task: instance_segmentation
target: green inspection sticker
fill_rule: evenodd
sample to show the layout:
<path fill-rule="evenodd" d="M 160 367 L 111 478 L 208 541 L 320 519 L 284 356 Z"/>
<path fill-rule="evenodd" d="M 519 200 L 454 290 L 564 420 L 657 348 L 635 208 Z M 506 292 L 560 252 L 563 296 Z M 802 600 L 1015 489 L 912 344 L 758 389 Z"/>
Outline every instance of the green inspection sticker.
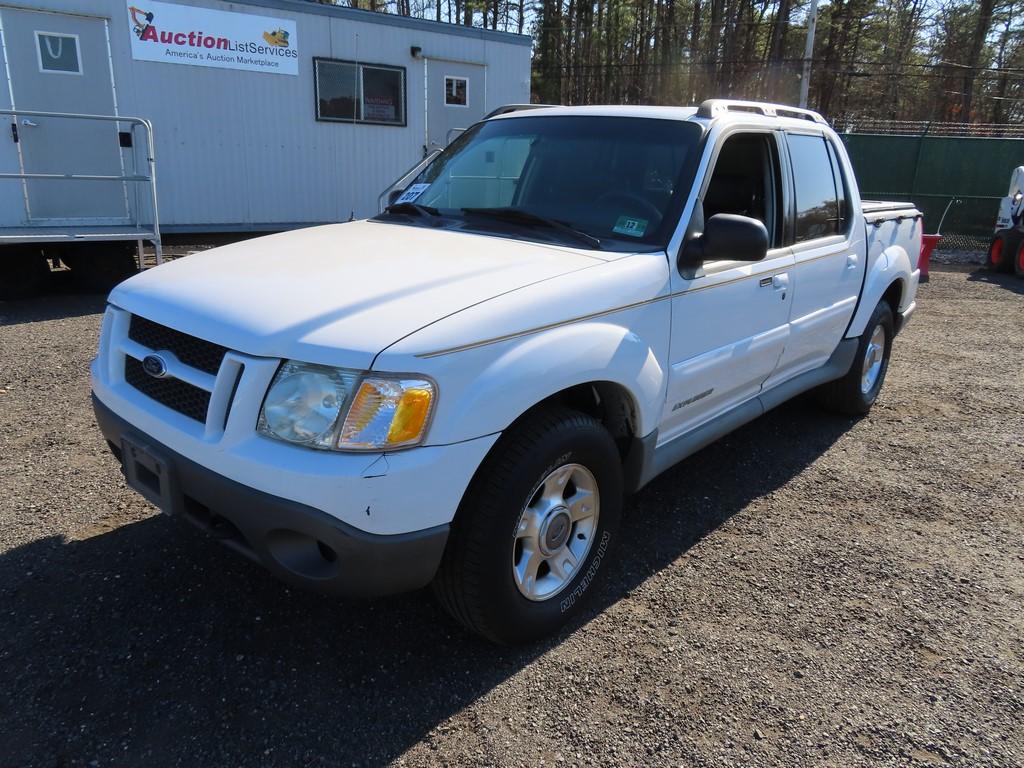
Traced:
<path fill-rule="evenodd" d="M 647 228 L 648 220 L 636 218 L 625 216 L 620 216 L 612 230 L 615 233 L 633 237 L 643 237 Z"/>

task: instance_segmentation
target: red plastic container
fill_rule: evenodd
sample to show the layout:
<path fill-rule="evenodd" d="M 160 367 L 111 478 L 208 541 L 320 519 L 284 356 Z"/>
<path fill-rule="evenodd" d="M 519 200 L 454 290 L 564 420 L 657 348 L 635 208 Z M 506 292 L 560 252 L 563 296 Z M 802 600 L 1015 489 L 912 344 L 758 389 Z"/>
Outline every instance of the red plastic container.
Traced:
<path fill-rule="evenodd" d="M 922 237 L 922 242 L 918 265 L 920 272 L 920 279 L 924 281 L 928 280 L 930 260 L 932 253 L 941 239 L 941 234 L 924 234 Z"/>

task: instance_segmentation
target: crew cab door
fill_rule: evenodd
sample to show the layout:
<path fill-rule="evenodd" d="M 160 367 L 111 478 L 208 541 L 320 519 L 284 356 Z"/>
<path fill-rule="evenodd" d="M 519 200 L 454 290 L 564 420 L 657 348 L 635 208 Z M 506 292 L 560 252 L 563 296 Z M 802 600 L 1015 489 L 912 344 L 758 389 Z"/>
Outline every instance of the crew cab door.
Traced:
<path fill-rule="evenodd" d="M 769 231 L 770 249 L 765 260 L 758 262 L 722 261 L 706 262 L 696 275 L 685 275 L 672 265 L 672 320 L 668 392 L 659 433 L 659 442 L 666 442 L 760 393 L 763 382 L 774 372 L 787 340 L 792 291 L 790 271 L 795 259 L 783 239 L 784 204 L 781 157 L 784 146 L 774 131 L 736 130 L 718 141 L 698 198 L 705 221 L 716 213 L 740 214 L 761 220 Z"/>
<path fill-rule="evenodd" d="M 777 369 L 765 388 L 825 364 L 841 340 L 855 310 L 866 267 L 866 252 L 863 227 L 855 227 L 850 187 L 837 146 L 820 133 L 789 131 L 785 134 L 795 209 L 795 221 L 792 230 L 792 247 L 795 263 L 791 271 L 793 290 L 789 339 Z"/>

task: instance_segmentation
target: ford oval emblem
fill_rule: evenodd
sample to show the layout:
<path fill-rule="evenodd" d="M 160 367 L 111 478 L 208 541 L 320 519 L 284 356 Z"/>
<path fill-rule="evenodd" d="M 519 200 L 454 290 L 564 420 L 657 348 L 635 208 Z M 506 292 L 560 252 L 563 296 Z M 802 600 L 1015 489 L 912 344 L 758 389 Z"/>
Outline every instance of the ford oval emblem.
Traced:
<path fill-rule="evenodd" d="M 167 373 L 167 366 L 165 360 L 157 354 L 149 354 L 142 361 L 143 370 L 150 376 L 156 378 L 163 378 Z"/>

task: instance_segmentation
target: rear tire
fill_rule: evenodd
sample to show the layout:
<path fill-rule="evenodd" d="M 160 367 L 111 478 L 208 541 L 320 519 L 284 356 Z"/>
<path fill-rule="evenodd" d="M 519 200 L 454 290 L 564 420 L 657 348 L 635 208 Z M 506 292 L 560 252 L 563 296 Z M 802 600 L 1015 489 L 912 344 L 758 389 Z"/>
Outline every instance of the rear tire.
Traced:
<path fill-rule="evenodd" d="M 48 263 L 40 249 L 29 246 L 8 246 L 0 250 L 0 300 L 14 300 L 28 298 L 42 291 L 50 280 L 50 271 Z"/>
<path fill-rule="evenodd" d="M 876 307 L 858 341 L 857 351 L 850 369 L 843 377 L 820 387 L 816 392 L 820 404 L 829 410 L 847 415 L 858 416 L 866 414 L 877 399 L 885 380 L 894 336 L 894 316 L 889 304 L 883 300 Z"/>
<path fill-rule="evenodd" d="M 1024 278 L 1024 238 L 1021 239 L 1017 246 L 1014 262 L 1014 271 L 1017 277 Z"/>
<path fill-rule="evenodd" d="M 572 410 L 550 406 L 527 416 L 503 435 L 479 469 L 459 509 L 433 589 L 443 608 L 467 629 L 501 645 L 528 642 L 556 631 L 579 611 L 617 535 L 623 497 L 621 457 L 611 436 L 595 418 Z"/>
<path fill-rule="evenodd" d="M 987 264 L 993 271 L 1004 273 L 1013 272 L 1015 257 L 1020 246 L 1024 241 L 1009 231 L 1004 231 L 996 235 L 991 241 L 988 253 Z"/>

